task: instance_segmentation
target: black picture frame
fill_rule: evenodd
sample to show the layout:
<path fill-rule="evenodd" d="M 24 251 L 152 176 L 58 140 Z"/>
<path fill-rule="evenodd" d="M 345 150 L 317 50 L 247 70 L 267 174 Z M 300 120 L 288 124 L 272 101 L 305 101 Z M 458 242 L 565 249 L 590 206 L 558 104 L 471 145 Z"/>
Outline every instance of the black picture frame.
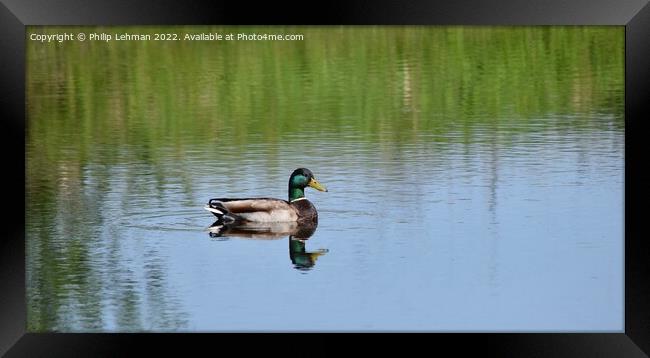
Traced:
<path fill-rule="evenodd" d="M 648 249 L 643 236 L 644 199 L 649 181 L 643 169 L 644 118 L 648 118 L 647 103 L 650 99 L 650 60 L 650 7 L 647 0 L 573 0 L 510 0 L 503 2 L 479 0 L 427 1 L 352 1 L 311 4 L 294 2 L 254 4 L 243 2 L 228 3 L 204 1 L 130 1 L 126 0 L 94 1 L 0 0 L 0 126 L 5 201 L 0 243 L 0 353 L 8 356 L 120 356 L 132 354 L 137 346 L 160 351 L 179 346 L 196 348 L 236 342 L 232 338 L 207 334 L 39 334 L 26 332 L 25 263 L 25 186 L 25 25 L 82 25 L 215 24 L 378 25 L 625 25 L 626 40 L 625 108 L 625 331 L 620 333 L 533 333 L 443 334 L 427 335 L 427 344 L 439 351 L 450 347 L 456 354 L 479 348 L 485 354 L 525 357 L 535 356 L 644 357 L 650 350 L 650 294 Z M 296 349 L 316 344 L 303 335 Z M 325 351 L 333 349 L 320 344 L 319 350 Z"/>

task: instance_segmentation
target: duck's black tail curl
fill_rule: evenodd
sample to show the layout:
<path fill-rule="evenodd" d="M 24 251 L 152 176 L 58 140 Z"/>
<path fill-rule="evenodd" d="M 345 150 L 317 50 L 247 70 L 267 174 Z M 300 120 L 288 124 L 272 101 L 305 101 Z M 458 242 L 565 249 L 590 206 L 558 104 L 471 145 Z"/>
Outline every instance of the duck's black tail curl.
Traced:
<path fill-rule="evenodd" d="M 204 208 L 214 214 L 217 218 L 217 222 L 225 223 L 227 224 L 235 222 L 238 218 L 236 216 L 230 213 L 230 212 L 223 204 L 219 199 L 210 199 L 208 203 Z"/>

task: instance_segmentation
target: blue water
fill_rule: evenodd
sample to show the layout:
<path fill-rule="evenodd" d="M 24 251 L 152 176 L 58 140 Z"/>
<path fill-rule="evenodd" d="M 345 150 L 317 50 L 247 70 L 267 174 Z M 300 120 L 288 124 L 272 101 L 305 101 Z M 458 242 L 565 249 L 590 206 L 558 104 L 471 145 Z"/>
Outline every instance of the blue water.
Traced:
<path fill-rule="evenodd" d="M 299 158 L 298 163 L 311 169 L 330 192 L 322 193 L 307 189 L 307 197 L 318 207 L 320 219 L 316 233 L 304 243 L 308 252 L 327 249 L 308 270 L 299 270 L 290 262 L 288 237 L 272 240 L 210 237 L 207 227 L 215 220 L 202 206 L 213 196 L 286 196 L 286 180 L 297 161 L 280 159 L 272 167 L 256 158 L 269 149 L 259 144 L 248 149 L 236 171 L 212 163 L 198 151 L 181 165 L 170 160 L 161 170 L 169 175 L 157 182 L 144 164 L 110 168 L 109 173 L 91 166 L 85 169 L 84 189 L 90 192 L 108 176 L 112 185 L 102 204 L 102 219 L 90 237 L 90 273 L 96 281 L 95 300 L 77 301 L 73 293 L 60 327 L 72 331 L 94 329 L 110 331 L 331 330 L 536 331 L 617 331 L 623 328 L 623 220 L 622 133 L 605 131 L 594 134 L 545 132 L 523 136 L 507 146 L 491 141 L 495 133 L 484 131 L 485 141 L 467 146 L 459 144 L 439 145 L 424 136 L 395 154 L 390 147 L 358 146 L 355 142 L 333 145 L 335 138 L 305 136 L 278 148 L 280 158 Z M 294 148 L 305 148 L 320 147 L 319 155 L 301 156 Z M 130 169 L 140 173 L 135 182 L 123 182 L 119 178 Z M 85 316 L 85 305 L 96 305 L 97 316 Z M 196 189 L 190 195 L 183 189 L 186 184 Z"/>

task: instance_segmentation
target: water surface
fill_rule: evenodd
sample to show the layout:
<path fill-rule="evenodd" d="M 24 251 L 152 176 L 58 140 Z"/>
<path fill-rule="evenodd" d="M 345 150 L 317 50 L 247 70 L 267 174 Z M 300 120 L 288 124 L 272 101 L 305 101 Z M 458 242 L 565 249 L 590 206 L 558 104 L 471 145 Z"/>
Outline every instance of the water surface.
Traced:
<path fill-rule="evenodd" d="M 624 158 L 623 27 L 307 27 L 259 28 L 145 27 L 118 30 L 139 32 L 261 32 L 305 34 L 304 41 L 160 42 L 69 42 L 49 44 L 27 42 L 26 224 L 28 324 L 29 331 L 87 332 L 92 331 L 354 330 L 491 331 L 619 331 L 623 330 L 623 168 Z M 286 237 L 259 239 L 210 235 L 214 217 L 202 208 L 210 197 L 286 197 L 288 175 L 297 167 L 309 167 L 330 192 L 305 191 L 319 211 L 319 225 L 308 241 L 295 242 Z M 57 33 L 71 28 L 30 27 L 29 33 Z M 79 28 L 73 31 L 110 31 L 114 28 Z"/>

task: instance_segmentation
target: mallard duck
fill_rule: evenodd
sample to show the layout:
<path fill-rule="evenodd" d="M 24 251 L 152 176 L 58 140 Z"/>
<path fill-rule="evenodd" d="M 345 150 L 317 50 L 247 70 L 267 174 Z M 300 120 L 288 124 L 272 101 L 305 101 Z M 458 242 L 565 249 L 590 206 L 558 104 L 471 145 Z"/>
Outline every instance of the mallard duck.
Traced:
<path fill-rule="evenodd" d="M 252 222 L 317 222 L 318 216 L 316 209 L 312 203 L 305 198 L 304 189 L 308 186 L 320 191 L 328 191 L 325 187 L 318 182 L 310 170 L 305 168 L 298 168 L 290 175 L 288 187 L 288 201 L 272 198 L 222 198 L 210 199 L 205 209 L 213 213 L 219 221 L 228 224 L 234 224 Z"/>

